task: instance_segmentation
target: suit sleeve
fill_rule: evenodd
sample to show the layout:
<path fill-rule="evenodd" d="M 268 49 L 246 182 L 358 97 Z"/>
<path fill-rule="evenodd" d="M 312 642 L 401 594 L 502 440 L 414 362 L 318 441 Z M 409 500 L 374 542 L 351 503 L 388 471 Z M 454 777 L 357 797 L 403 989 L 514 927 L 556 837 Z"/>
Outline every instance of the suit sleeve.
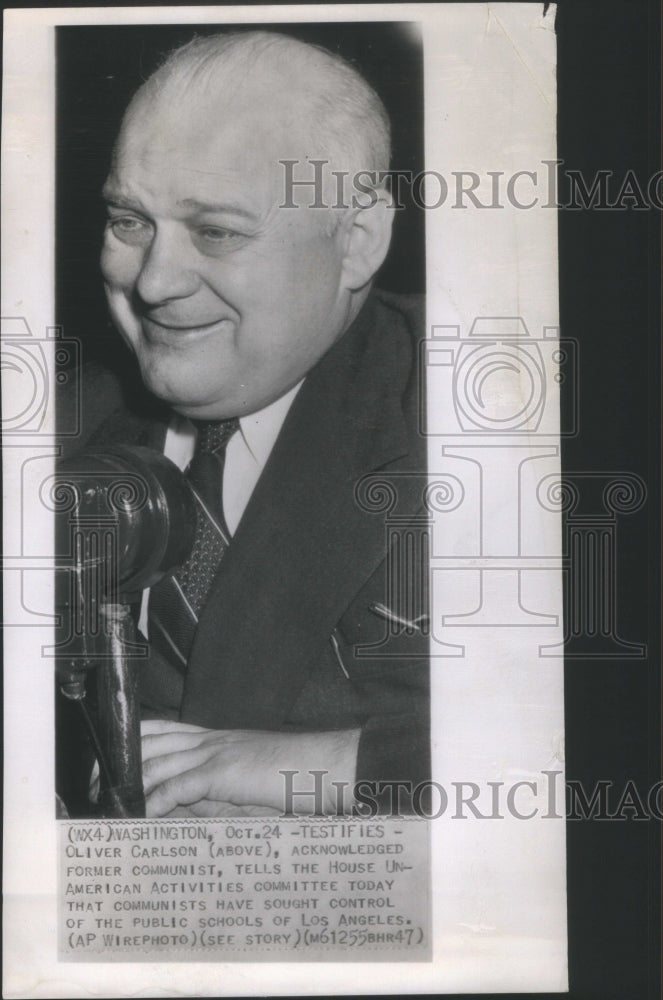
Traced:
<path fill-rule="evenodd" d="M 429 813 L 431 768 L 430 751 L 430 663 L 428 635 L 418 631 L 413 634 L 392 635 L 386 631 L 385 623 L 369 613 L 360 611 L 354 615 L 349 611 L 336 631 L 349 685 L 358 699 L 362 720 L 355 779 L 358 801 L 372 799 L 376 805 L 362 805 L 357 812 L 367 814 L 371 807 L 382 815 Z M 354 607 L 361 609 L 374 603 L 369 589 L 361 593 Z"/>
<path fill-rule="evenodd" d="M 358 814 L 373 810 L 382 815 L 430 815 L 430 729 L 427 699 L 422 697 L 416 708 L 409 712 L 372 716 L 362 728 L 359 745 L 355 786 Z"/>
<path fill-rule="evenodd" d="M 425 622 L 429 620 L 427 577 L 429 563 L 424 559 L 407 571 L 401 587 L 396 587 L 394 574 L 385 561 L 365 584 L 339 623 L 335 633 L 348 684 L 356 697 L 361 726 L 355 780 L 359 793 L 374 797 L 379 814 L 428 814 L 431 785 L 430 655 L 428 627 L 398 627 L 398 616 Z M 389 622 L 374 612 L 379 607 L 392 609 L 393 619 Z"/>

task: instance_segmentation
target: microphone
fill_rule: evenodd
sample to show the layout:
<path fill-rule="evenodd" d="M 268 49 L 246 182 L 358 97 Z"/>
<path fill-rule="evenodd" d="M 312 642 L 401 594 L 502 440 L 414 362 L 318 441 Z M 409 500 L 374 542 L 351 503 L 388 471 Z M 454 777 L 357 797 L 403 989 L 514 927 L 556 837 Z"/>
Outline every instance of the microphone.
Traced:
<path fill-rule="evenodd" d="M 181 565 L 189 554 L 193 542 L 195 519 L 195 505 L 188 482 L 174 463 L 160 453 L 146 447 L 118 445 L 104 450 L 86 449 L 58 464 L 56 474 L 56 501 L 59 515 L 71 515 L 58 521 L 65 550 L 67 545 L 67 526 L 76 520 L 83 526 L 112 529 L 115 544 L 109 549 L 108 538 L 103 552 L 88 552 L 87 559 L 113 559 L 112 572 L 107 573 L 108 598 L 128 595 L 154 585 L 164 574 Z"/>
<path fill-rule="evenodd" d="M 104 605 L 129 605 L 140 599 L 141 590 L 153 586 L 167 573 L 184 564 L 193 544 L 195 524 L 195 505 L 188 481 L 176 466 L 162 454 L 144 447 L 119 445 L 103 450 L 87 449 L 57 464 L 53 496 L 56 512 L 56 603 L 60 616 L 58 674 L 61 683 L 68 686 L 67 696 L 76 697 L 74 686 L 94 659 L 107 654 L 102 618 Z"/>
<path fill-rule="evenodd" d="M 144 816 L 138 699 L 138 662 L 147 655 L 145 644 L 138 643 L 129 605 L 140 600 L 141 592 L 184 563 L 193 545 L 196 511 L 190 484 L 176 466 L 162 454 L 144 447 L 119 445 L 102 450 L 86 449 L 58 464 L 52 494 L 55 506 L 57 642 L 56 674 L 63 696 L 80 704 L 94 744 L 102 779 L 102 808 L 105 816 Z M 86 674 L 96 668 L 97 732 L 84 705 Z"/>

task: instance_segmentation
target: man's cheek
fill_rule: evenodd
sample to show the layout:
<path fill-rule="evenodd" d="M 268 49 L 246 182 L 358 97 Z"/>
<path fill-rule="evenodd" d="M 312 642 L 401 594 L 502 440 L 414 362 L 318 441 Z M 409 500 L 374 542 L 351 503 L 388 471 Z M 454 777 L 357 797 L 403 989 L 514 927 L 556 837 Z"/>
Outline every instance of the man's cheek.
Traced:
<path fill-rule="evenodd" d="M 104 287 L 108 306 L 111 317 L 120 335 L 130 347 L 135 348 L 141 335 L 141 328 L 139 319 L 132 310 L 129 299 L 122 289 L 106 282 Z"/>
<path fill-rule="evenodd" d="M 142 261 L 142 252 L 137 248 L 130 248 L 118 242 L 108 231 L 104 237 L 100 261 L 100 268 L 105 284 L 111 287 L 129 289 L 133 288 L 140 272 Z"/>
<path fill-rule="evenodd" d="M 104 237 L 100 259 L 100 270 L 105 283 L 108 285 L 117 285 L 120 278 L 121 268 L 121 260 L 116 248 L 112 246 L 112 236 L 107 232 Z"/>

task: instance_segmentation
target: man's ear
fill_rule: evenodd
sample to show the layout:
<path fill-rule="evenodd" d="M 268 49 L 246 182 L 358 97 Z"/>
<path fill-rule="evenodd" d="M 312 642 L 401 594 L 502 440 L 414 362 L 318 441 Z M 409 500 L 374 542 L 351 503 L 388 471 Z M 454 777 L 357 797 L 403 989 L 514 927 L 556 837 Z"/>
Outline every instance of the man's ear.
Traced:
<path fill-rule="evenodd" d="M 375 199 L 369 206 L 350 209 L 342 223 L 344 250 L 342 273 L 342 283 L 349 291 L 355 291 L 365 286 L 374 276 L 386 257 L 389 248 L 394 215 L 394 210 L 391 206 L 391 197 L 387 191 L 381 189 L 374 191 Z"/>

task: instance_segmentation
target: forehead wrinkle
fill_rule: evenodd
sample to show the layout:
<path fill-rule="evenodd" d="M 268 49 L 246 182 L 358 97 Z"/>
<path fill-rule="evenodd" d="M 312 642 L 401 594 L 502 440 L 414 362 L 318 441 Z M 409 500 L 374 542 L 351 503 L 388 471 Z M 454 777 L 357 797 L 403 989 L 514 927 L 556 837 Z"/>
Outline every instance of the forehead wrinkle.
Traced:
<path fill-rule="evenodd" d="M 201 78 L 189 79 L 174 92 L 175 79 L 166 80 L 163 87 L 150 86 L 150 80 L 145 89 L 137 94 L 125 120 L 140 118 L 147 130 L 161 117 L 171 131 L 194 128 L 203 128 L 206 134 L 224 126 L 235 127 L 244 121 L 253 126 L 249 138 L 256 138 L 256 126 L 259 133 L 266 135 L 295 133 L 299 142 L 303 140 L 308 144 L 310 137 L 306 122 L 311 119 L 315 103 L 311 94 L 302 91 L 302 81 L 296 67 L 270 62 L 250 72 L 244 66 L 238 77 L 234 77 L 222 62 Z"/>
<path fill-rule="evenodd" d="M 245 216 L 264 225 L 279 217 L 278 207 L 282 200 L 283 173 L 278 160 L 294 158 L 303 159 L 311 152 L 302 118 L 300 101 L 287 94 L 264 94 L 264 85 L 248 87 L 230 108 L 225 95 L 218 95 L 212 100 L 207 96 L 193 107 L 190 93 L 166 103 L 164 94 L 144 93 L 125 117 L 114 160 L 115 175 L 128 193 L 138 184 L 137 193 L 146 182 L 150 190 L 150 179 L 160 175 L 166 186 L 160 185 L 160 196 L 177 198 L 178 209 L 187 201 L 233 207 L 246 201 L 254 211 Z M 214 158 L 222 160 L 217 166 Z M 186 177 L 192 180 L 189 188 Z"/>
<path fill-rule="evenodd" d="M 183 166 L 176 169 L 189 173 L 206 176 L 221 177 L 225 174 L 233 174 L 244 175 L 244 172 L 237 168 L 231 168 L 224 170 L 206 170 L 183 165 Z M 173 170 L 177 168 L 169 168 Z"/>
<path fill-rule="evenodd" d="M 241 205 L 230 201 L 203 201 L 197 198 L 189 197 L 177 200 L 176 206 L 199 212 L 211 212 L 230 213 L 251 219 L 255 219 L 257 217 L 255 213 Z"/>
<path fill-rule="evenodd" d="M 264 165 L 278 170 L 278 161 L 293 155 L 301 156 L 305 148 L 297 125 L 291 118 L 292 110 L 273 105 L 270 112 L 253 102 L 244 109 L 234 108 L 232 115 L 221 115 L 199 106 L 193 116 L 185 108 L 172 106 L 164 111 L 157 105 L 150 114 L 131 115 L 125 121 L 116 147 L 114 161 L 120 165 L 127 160 L 152 166 L 150 161 L 157 157 L 159 172 L 179 171 L 206 176 L 244 177 Z"/>

